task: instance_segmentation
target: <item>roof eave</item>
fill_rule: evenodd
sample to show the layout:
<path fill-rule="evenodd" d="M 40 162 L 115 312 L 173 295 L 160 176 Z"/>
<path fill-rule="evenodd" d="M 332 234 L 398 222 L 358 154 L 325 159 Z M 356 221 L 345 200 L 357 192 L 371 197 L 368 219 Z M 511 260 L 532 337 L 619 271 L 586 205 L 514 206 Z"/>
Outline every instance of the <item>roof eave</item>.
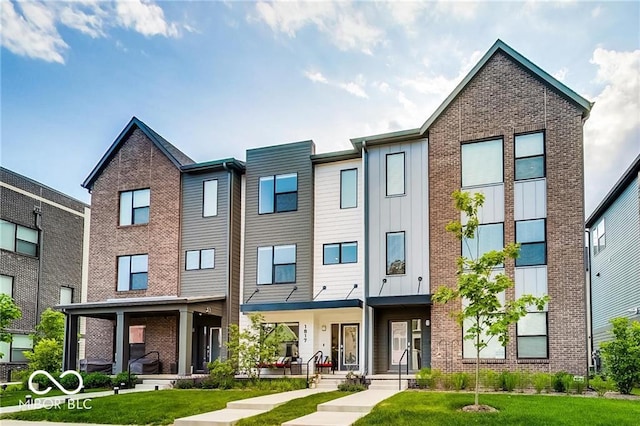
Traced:
<path fill-rule="evenodd" d="M 194 172 L 211 171 L 222 170 L 226 167 L 233 169 L 241 173 L 245 173 L 245 163 L 241 161 L 234 158 L 227 158 L 225 159 L 217 160 L 205 162 L 186 165 L 180 167 L 181 171 L 188 173 Z"/>
<path fill-rule="evenodd" d="M 414 140 L 422 137 L 424 135 L 419 128 L 386 133 L 362 137 L 354 138 L 350 139 L 352 144 L 356 150 L 360 150 L 365 142 L 366 146 L 379 145 L 384 144 L 397 143 L 405 141 Z"/>

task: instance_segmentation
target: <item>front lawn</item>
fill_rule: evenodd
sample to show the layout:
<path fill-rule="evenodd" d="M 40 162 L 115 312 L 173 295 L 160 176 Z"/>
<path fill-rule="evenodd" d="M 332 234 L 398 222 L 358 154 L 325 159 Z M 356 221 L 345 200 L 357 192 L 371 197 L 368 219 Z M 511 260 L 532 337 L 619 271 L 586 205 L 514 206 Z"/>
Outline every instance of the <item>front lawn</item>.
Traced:
<path fill-rule="evenodd" d="M 237 424 L 239 426 L 278 426 L 285 422 L 313 413 L 317 412 L 317 405 L 335 399 L 349 395 L 353 392 L 331 391 L 333 392 L 324 392 L 311 395 L 306 397 L 295 399 L 275 408 L 268 412 L 255 416 L 240 420 Z"/>
<path fill-rule="evenodd" d="M 148 424 L 159 425 L 172 424 L 174 419 L 225 408 L 228 402 L 265 395 L 276 392 L 271 390 L 234 389 L 230 390 L 173 390 L 168 390 L 123 394 L 96 398 L 86 405 L 92 406 L 90 410 L 69 410 L 65 407 L 60 409 L 43 409 L 18 412 L 5 415 L 1 418 L 34 421 L 70 422 L 85 423 L 122 424 Z"/>
<path fill-rule="evenodd" d="M 459 411 L 463 406 L 473 404 L 473 393 L 453 393 L 418 391 L 404 391 L 378 404 L 369 414 L 356 422 L 355 426 L 376 425 L 412 426 L 417 425 L 524 425 L 528 426 L 545 425 L 560 425 L 591 426 L 595 425 L 610 426 L 637 425 L 640 418 L 640 400 L 617 400 L 591 397 L 543 395 L 486 394 L 480 395 L 480 403 L 492 406 L 501 411 L 497 413 L 468 413 Z"/>
<path fill-rule="evenodd" d="M 48 395 L 40 396 L 28 390 L 4 391 L 0 394 L 0 407 L 15 406 L 19 405 L 21 402 L 25 402 L 25 395 L 31 395 L 35 400 L 39 399 L 65 395 L 63 392 L 57 389 L 53 389 L 46 394 Z M 89 389 L 85 390 L 86 393 L 93 392 L 97 392 L 109 390 L 111 389 L 103 388 L 101 389 Z"/>

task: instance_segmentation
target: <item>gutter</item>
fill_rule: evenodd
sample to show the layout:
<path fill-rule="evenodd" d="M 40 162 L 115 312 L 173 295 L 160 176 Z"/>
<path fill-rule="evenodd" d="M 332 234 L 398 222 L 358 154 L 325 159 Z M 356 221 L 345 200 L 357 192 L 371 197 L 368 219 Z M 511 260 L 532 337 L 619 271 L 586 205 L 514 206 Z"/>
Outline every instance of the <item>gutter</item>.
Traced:
<path fill-rule="evenodd" d="M 233 295 L 232 294 L 232 252 L 233 244 L 231 238 L 231 230 L 233 222 L 232 220 L 233 216 L 233 187 L 232 183 L 233 177 L 233 172 L 228 166 L 226 160 L 222 165 L 223 169 L 228 172 L 227 183 L 227 227 L 226 231 L 227 251 L 227 268 L 226 272 L 227 294 L 226 306 L 227 324 L 226 341 L 229 341 L 229 327 L 231 323 L 231 303 Z"/>
<path fill-rule="evenodd" d="M 364 343 L 365 351 L 363 375 L 366 376 L 369 371 L 369 354 L 370 350 L 369 345 L 369 324 L 370 320 L 369 315 L 369 309 L 367 305 L 367 300 L 369 292 L 369 271 L 368 267 L 369 263 L 369 199 L 368 192 L 369 188 L 368 169 L 368 154 L 366 140 L 362 140 L 362 147 L 363 168 L 364 182 L 364 243 L 365 255 L 364 263 L 365 267 L 364 274 L 364 283 L 363 306 L 362 306 L 364 314 Z"/>

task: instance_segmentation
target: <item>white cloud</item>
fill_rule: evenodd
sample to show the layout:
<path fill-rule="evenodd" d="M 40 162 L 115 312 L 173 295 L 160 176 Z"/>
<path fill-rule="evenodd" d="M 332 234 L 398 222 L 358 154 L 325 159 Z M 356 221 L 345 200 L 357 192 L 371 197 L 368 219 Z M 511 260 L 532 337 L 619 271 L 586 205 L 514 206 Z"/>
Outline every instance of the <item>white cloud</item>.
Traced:
<path fill-rule="evenodd" d="M 591 12 L 591 16 L 594 18 L 596 18 L 600 16 L 602 12 L 602 9 L 600 5 L 597 5 Z"/>
<path fill-rule="evenodd" d="M 568 68 L 564 67 L 554 73 L 551 75 L 555 78 L 560 81 L 565 81 L 565 79 L 568 73 Z"/>
<path fill-rule="evenodd" d="M 297 1 L 279 2 L 269 2 L 259 1 L 255 7 L 255 15 L 248 16 L 248 21 L 263 21 L 276 33 L 283 33 L 291 38 L 295 38 L 298 31 L 307 26 L 313 26 L 319 31 L 328 36 L 332 43 L 342 50 L 359 50 L 367 54 L 372 54 L 372 49 L 383 41 L 383 31 L 369 24 L 362 13 L 355 10 L 349 2 L 314 1 L 306 2 Z"/>
<path fill-rule="evenodd" d="M 149 0 L 119 0 L 115 2 L 106 2 L 94 0 L 82 0 L 67 2 L 12 1 L 2 0 L 0 4 L 1 9 L 0 24 L 0 36 L 1 44 L 14 54 L 50 62 L 65 63 L 64 53 L 70 48 L 59 32 L 60 27 L 71 28 L 93 38 L 108 37 L 107 29 L 119 26 L 133 30 L 146 36 L 162 35 L 168 37 L 179 36 L 177 23 L 168 22 L 161 7 Z M 186 24 L 182 27 L 188 31 L 194 30 Z"/>
<path fill-rule="evenodd" d="M 305 71 L 304 74 L 306 78 L 315 83 L 320 83 L 332 86 L 333 87 L 339 88 L 357 97 L 368 99 L 369 97 L 364 88 L 366 84 L 366 80 L 362 74 L 358 74 L 354 80 L 354 81 L 343 82 L 337 81 L 331 81 L 324 76 L 320 71 Z"/>
<path fill-rule="evenodd" d="M 404 93 L 400 91 L 399 93 L 398 91 L 398 102 L 406 109 L 411 111 L 415 111 L 416 107 L 416 104 L 409 100 Z"/>
<path fill-rule="evenodd" d="M 343 83 L 339 84 L 339 87 L 355 96 L 362 98 L 368 98 L 368 96 L 362 86 L 357 83 L 353 82 L 349 82 L 347 83 Z"/>
<path fill-rule="evenodd" d="M 305 76 L 310 80 L 315 83 L 316 82 L 327 84 L 328 80 L 319 72 L 305 71 Z"/>

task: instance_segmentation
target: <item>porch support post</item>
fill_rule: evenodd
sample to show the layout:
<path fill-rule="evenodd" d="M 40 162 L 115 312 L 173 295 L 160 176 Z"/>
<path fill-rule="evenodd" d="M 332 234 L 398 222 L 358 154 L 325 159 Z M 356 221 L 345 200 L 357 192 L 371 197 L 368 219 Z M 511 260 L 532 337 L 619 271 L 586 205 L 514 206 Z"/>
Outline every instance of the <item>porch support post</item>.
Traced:
<path fill-rule="evenodd" d="M 116 337 L 115 360 L 115 369 L 114 373 L 116 374 L 127 370 L 129 354 L 128 315 L 121 311 L 116 312 Z"/>
<path fill-rule="evenodd" d="M 193 313 L 189 312 L 185 306 L 184 308 L 180 308 L 179 315 L 179 340 L 178 363 L 178 374 L 182 376 L 191 374 L 192 354 L 192 344 L 193 322 Z"/>
<path fill-rule="evenodd" d="M 65 329 L 63 353 L 63 370 L 77 370 L 78 346 L 78 316 L 71 314 L 65 314 Z"/>

